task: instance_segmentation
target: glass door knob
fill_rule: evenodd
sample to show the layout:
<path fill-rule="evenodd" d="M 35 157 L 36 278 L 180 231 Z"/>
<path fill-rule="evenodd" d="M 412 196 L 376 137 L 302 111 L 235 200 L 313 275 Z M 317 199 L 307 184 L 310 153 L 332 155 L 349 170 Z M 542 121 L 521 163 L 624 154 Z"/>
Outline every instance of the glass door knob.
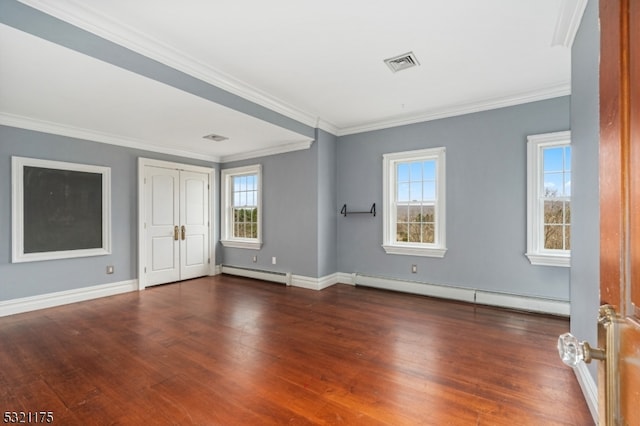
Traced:
<path fill-rule="evenodd" d="M 558 341 L 558 349 L 560 357 L 565 364 L 571 367 L 576 367 L 581 362 L 590 363 L 594 359 L 605 360 L 605 354 L 603 349 L 593 348 L 585 341 L 580 342 L 576 337 L 569 333 L 566 333 L 559 336 Z"/>

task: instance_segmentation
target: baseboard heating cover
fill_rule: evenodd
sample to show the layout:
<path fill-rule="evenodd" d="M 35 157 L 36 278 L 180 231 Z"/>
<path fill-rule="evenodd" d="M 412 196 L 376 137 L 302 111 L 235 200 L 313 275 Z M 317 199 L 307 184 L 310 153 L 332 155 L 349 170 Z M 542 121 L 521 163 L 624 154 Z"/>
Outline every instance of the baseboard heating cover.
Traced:
<path fill-rule="evenodd" d="M 279 272 L 248 268 L 226 265 L 222 265 L 221 270 L 222 274 L 227 274 L 251 278 L 280 283 L 290 286 L 291 284 L 291 273 Z"/>
<path fill-rule="evenodd" d="M 471 288 L 453 287 L 422 282 L 366 275 L 357 273 L 352 276 L 353 285 L 358 285 L 383 289 L 410 293 L 439 298 L 455 300 L 484 305 L 488 305 L 563 316 L 570 316 L 570 303 L 566 301 L 519 295 L 495 292 Z"/>
<path fill-rule="evenodd" d="M 443 286 L 435 285 L 421 282 L 395 279 L 359 274 L 355 274 L 354 279 L 354 284 L 363 286 L 379 288 L 429 296 L 463 301 L 473 303 L 475 300 L 475 292 L 471 289 Z"/>

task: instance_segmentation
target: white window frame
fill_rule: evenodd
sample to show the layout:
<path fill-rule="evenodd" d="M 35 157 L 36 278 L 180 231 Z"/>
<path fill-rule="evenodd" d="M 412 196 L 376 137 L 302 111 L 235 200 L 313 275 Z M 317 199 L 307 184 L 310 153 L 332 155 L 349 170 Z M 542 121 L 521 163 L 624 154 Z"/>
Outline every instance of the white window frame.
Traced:
<path fill-rule="evenodd" d="M 526 255 L 532 265 L 551 266 L 570 267 L 571 250 L 552 250 L 544 248 L 544 227 L 543 170 L 543 149 L 551 147 L 571 145 L 571 131 L 566 131 L 527 136 L 527 250 Z"/>
<path fill-rule="evenodd" d="M 382 246 L 387 254 L 406 255 L 443 258 L 447 250 L 446 243 L 446 198 L 445 147 L 439 147 L 426 149 L 384 154 L 383 158 L 383 242 Z M 395 206 L 397 195 L 397 163 L 425 160 L 435 160 L 436 164 L 435 242 L 431 243 L 413 243 L 396 241 L 397 231 L 397 210 Z"/>
<path fill-rule="evenodd" d="M 263 214 L 262 207 L 262 166 L 259 164 L 221 170 L 221 180 L 222 186 L 221 190 L 222 210 L 222 215 L 221 244 L 225 247 L 259 250 L 262 245 L 262 218 Z M 242 176 L 245 175 L 257 175 L 257 191 L 258 227 L 257 238 L 238 238 L 233 236 L 233 206 L 231 197 L 233 196 L 232 182 L 234 177 Z"/>

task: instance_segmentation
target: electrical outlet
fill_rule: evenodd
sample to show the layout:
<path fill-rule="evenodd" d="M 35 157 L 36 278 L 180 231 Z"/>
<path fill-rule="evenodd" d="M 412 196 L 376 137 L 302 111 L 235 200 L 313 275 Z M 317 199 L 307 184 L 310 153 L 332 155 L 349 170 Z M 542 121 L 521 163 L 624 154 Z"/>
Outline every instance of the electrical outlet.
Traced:
<path fill-rule="evenodd" d="M 414 264 L 412 265 L 411 266 L 411 272 L 413 273 L 417 273 L 417 266 L 418 265 Z"/>
<path fill-rule="evenodd" d="M 253 263 L 257 263 L 257 256 L 254 255 L 252 259 Z"/>
<path fill-rule="evenodd" d="M 106 274 L 113 274 L 114 272 L 114 266 L 112 265 L 108 265 L 106 268 Z"/>
<path fill-rule="evenodd" d="M 272 258 L 272 264 L 275 265 L 276 263 L 276 258 L 274 255 Z"/>

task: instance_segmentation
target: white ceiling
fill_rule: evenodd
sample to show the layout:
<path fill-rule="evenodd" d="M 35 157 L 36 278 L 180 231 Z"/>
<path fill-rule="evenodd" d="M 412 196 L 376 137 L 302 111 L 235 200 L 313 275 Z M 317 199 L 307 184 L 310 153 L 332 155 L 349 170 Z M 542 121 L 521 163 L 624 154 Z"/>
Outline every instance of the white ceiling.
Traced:
<path fill-rule="evenodd" d="M 317 126 L 340 135 L 570 94 L 570 48 L 551 44 L 563 0 L 396 0 L 392 1 L 348 0 L 303 1 L 299 0 L 185 0 L 178 2 L 171 0 L 21 0 L 24 3 L 313 127 Z M 298 146 L 309 138 L 281 128 L 5 26 L 0 26 L 0 114 L 18 121 L 26 117 L 89 133 L 126 144 L 148 145 L 225 161 L 252 151 Z M 382 60 L 411 50 L 422 65 L 393 74 Z M 231 137 L 229 141 L 216 144 L 202 139 L 209 132 Z"/>
<path fill-rule="evenodd" d="M 0 110 L 4 115 L 4 121 L 18 126 L 105 142 L 217 161 L 236 158 L 242 153 L 282 146 L 291 146 L 309 139 L 290 131 L 219 105 L 196 96 L 41 39 L 0 24 Z M 211 132 L 228 137 L 228 141 L 218 142 L 202 139 Z"/>

